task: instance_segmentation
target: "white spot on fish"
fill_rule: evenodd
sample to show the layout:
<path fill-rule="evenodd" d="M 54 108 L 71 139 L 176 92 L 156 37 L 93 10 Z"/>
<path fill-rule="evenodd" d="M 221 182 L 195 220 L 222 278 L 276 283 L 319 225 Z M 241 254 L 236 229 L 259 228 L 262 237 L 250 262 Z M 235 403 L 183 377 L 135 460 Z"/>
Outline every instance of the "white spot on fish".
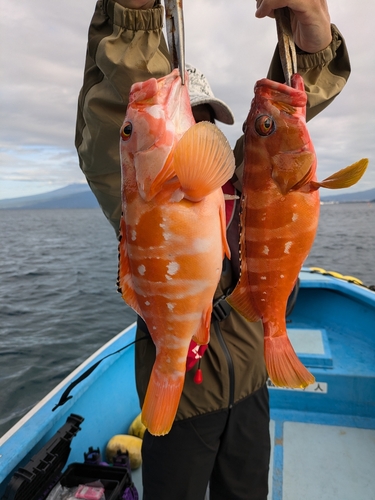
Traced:
<path fill-rule="evenodd" d="M 285 254 L 289 254 L 289 251 L 292 245 L 292 242 L 290 241 L 286 243 L 284 248 L 284 252 Z"/>
<path fill-rule="evenodd" d="M 284 278 L 285 277 L 282 273 L 280 276 L 280 278 Z"/>
<path fill-rule="evenodd" d="M 210 247 L 210 243 L 209 239 L 199 238 L 195 238 L 192 243 L 191 252 L 202 253 L 206 252 Z"/>
<path fill-rule="evenodd" d="M 173 275 L 172 276 L 176 274 L 180 267 L 178 263 L 176 262 L 170 262 L 167 267 L 167 271 L 169 275 Z"/>
<path fill-rule="evenodd" d="M 146 269 L 144 265 L 140 265 L 138 268 L 138 270 L 139 274 L 143 276 L 145 273 Z"/>
<path fill-rule="evenodd" d="M 147 109 L 148 114 L 153 117 L 158 119 L 158 117 L 159 119 L 161 114 L 160 110 L 158 106 L 149 106 Z"/>
<path fill-rule="evenodd" d="M 261 301 L 262 302 L 266 302 L 266 299 L 262 298 Z"/>
<path fill-rule="evenodd" d="M 135 241 L 137 236 L 136 230 L 132 230 L 131 233 L 131 237 L 132 241 Z"/>
<path fill-rule="evenodd" d="M 265 276 L 261 276 L 261 280 L 265 280 L 268 278 Z"/>
<path fill-rule="evenodd" d="M 166 304 L 169 310 L 172 311 L 174 310 L 175 304 L 171 303 L 168 303 Z"/>
<path fill-rule="evenodd" d="M 269 253 L 269 247 L 265 245 L 263 249 L 263 252 L 262 253 L 266 255 L 270 254 Z"/>
<path fill-rule="evenodd" d="M 153 330 L 156 330 L 157 329 L 156 326 L 153 326 Z"/>
<path fill-rule="evenodd" d="M 149 300 L 148 302 L 147 300 L 145 303 L 146 306 L 149 306 L 150 304 Z"/>
<path fill-rule="evenodd" d="M 164 231 L 163 233 L 163 237 L 165 241 L 166 240 L 168 241 L 171 237 L 171 233 L 169 232 Z"/>
<path fill-rule="evenodd" d="M 167 274 L 166 273 L 165 278 L 168 280 L 172 280 L 172 277 Z"/>
<path fill-rule="evenodd" d="M 292 221 L 294 222 L 298 220 L 298 214 L 296 213 L 295 212 L 292 216 Z"/>

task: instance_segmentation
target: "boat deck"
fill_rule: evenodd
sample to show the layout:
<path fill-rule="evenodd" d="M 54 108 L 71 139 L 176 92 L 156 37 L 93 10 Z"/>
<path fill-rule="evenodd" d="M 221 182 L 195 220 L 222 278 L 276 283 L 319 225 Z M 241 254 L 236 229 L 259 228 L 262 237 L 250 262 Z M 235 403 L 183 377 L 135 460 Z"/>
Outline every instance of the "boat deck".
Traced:
<path fill-rule="evenodd" d="M 375 429 L 364 429 L 351 426 L 355 421 L 346 421 L 347 425 L 342 424 L 339 416 L 336 422 L 329 416 L 330 424 L 323 424 L 324 417 L 321 424 L 312 423 L 307 421 L 291 421 L 286 418 L 300 418 L 296 414 L 287 416 L 280 413 L 277 417 L 271 420 L 270 428 L 272 448 L 269 481 L 269 491 L 268 500 L 375 500 Z M 142 499 L 142 483 L 141 470 L 139 469 L 132 473 L 133 480 Z M 362 420 L 361 425 L 367 425 Z M 210 499 L 207 493 L 206 500 Z"/>
<path fill-rule="evenodd" d="M 346 500 L 375 500 L 375 430 L 352 427 L 339 424 L 339 417 L 335 423 L 330 414 L 330 424 L 321 424 L 283 420 L 281 416 L 277 419 L 271 421 L 272 451 L 268 500 L 331 500 L 335 499 Z"/>

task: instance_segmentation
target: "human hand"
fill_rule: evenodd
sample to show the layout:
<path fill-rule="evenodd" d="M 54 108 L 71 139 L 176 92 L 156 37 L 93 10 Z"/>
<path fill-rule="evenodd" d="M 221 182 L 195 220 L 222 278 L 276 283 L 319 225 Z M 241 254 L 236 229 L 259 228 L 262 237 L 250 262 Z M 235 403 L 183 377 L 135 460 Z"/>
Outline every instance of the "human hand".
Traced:
<path fill-rule="evenodd" d="M 124 7 L 132 9 L 148 9 L 152 8 L 154 4 L 154 0 L 117 0 L 117 4 L 118 3 Z"/>
<path fill-rule="evenodd" d="M 289 7 L 290 11 L 291 27 L 295 44 L 302 50 L 310 53 L 314 53 L 324 49 L 331 43 L 332 37 L 329 11 L 326 0 L 256 0 L 257 4 L 256 17 L 261 18 L 268 16 L 274 18 L 274 10 L 278 8 Z"/>

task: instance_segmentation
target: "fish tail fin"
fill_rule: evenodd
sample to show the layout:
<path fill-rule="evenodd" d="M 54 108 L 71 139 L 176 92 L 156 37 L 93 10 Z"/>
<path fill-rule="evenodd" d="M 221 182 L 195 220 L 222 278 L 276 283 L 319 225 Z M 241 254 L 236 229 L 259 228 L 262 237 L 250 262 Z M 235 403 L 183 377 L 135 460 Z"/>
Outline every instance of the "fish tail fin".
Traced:
<path fill-rule="evenodd" d="M 222 186 L 232 177 L 235 166 L 234 156 L 231 148 L 225 136 L 217 126 L 209 122 L 200 122 L 189 128 L 182 137 L 175 148 L 173 166 L 181 185 L 181 189 L 185 196 L 192 201 L 198 201 Z"/>
<path fill-rule="evenodd" d="M 250 322 L 254 322 L 259 320 L 260 318 L 259 314 L 255 311 L 252 305 L 250 300 L 248 291 L 248 287 L 242 283 L 244 274 L 241 274 L 240 280 L 234 290 L 226 299 L 233 309 L 234 309 Z"/>
<path fill-rule="evenodd" d="M 331 189 L 337 189 L 350 187 L 358 182 L 366 171 L 369 161 L 367 158 L 364 158 L 351 165 L 333 174 L 327 178 L 320 182 L 311 181 L 311 185 L 314 189 L 318 189 L 320 187 Z"/>
<path fill-rule="evenodd" d="M 184 373 L 177 377 L 169 377 L 157 370 L 154 365 L 149 382 L 142 410 L 142 422 L 152 435 L 159 436 L 167 434 L 170 430 L 174 421 L 177 411 L 184 383 Z"/>
<path fill-rule="evenodd" d="M 264 340 L 264 353 L 266 366 L 270 379 L 275 385 L 280 387 L 301 388 L 306 387 L 314 382 L 315 378 L 306 368 L 298 358 L 287 335 L 275 337 L 266 336 Z"/>

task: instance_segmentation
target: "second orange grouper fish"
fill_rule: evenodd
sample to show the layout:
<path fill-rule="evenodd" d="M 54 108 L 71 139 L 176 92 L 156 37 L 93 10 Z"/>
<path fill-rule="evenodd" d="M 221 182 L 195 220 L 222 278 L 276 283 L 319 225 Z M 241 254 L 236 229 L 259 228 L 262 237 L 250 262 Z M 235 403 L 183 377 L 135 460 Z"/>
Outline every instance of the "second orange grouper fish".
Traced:
<path fill-rule="evenodd" d="M 215 125 L 205 122 L 195 124 L 191 109 L 187 85 L 182 85 L 178 69 L 165 77 L 134 84 L 131 89 L 129 103 L 121 134 L 122 190 L 123 210 L 119 251 L 119 287 L 125 301 L 144 319 L 156 348 L 156 357 L 142 410 L 142 421 L 152 435 L 162 435 L 168 433 L 175 418 L 184 382 L 188 348 L 192 338 L 199 344 L 208 344 L 213 296 L 220 277 L 223 257 L 230 254 L 226 239 L 224 196 L 220 187 L 233 175 L 234 158 L 227 140 Z"/>
<path fill-rule="evenodd" d="M 314 381 L 314 377 L 298 359 L 287 336 L 285 316 L 287 301 L 298 277 L 299 271 L 313 244 L 318 224 L 320 200 L 318 191 L 319 187 L 332 188 L 348 187 L 358 181 L 367 167 L 368 160 L 364 159 L 340 171 L 321 182 L 316 180 L 316 155 L 306 126 L 305 115 L 307 98 L 302 77 L 296 73 L 292 78 L 292 87 L 265 79 L 258 81 L 255 87 L 255 94 L 245 127 L 244 171 L 242 201 L 240 248 L 241 252 L 241 276 L 235 290 L 226 300 L 250 321 L 262 320 L 264 328 L 264 353 L 267 370 L 273 383 L 278 386 L 305 387 Z"/>

